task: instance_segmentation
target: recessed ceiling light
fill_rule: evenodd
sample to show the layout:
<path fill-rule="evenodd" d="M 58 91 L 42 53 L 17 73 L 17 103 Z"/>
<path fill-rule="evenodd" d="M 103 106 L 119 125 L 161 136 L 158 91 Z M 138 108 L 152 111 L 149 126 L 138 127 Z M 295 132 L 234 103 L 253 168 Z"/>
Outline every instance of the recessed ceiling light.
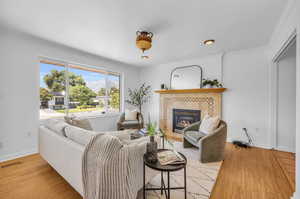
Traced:
<path fill-rule="evenodd" d="M 215 40 L 211 39 L 210 40 L 206 40 L 202 43 L 207 46 L 211 45 L 215 43 Z"/>

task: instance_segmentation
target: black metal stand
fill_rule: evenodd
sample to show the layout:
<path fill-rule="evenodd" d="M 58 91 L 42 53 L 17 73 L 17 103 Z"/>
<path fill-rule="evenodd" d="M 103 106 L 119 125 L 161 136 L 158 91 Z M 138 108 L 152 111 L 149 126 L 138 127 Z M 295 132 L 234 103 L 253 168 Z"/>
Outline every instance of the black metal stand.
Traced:
<path fill-rule="evenodd" d="M 182 164 L 181 166 L 176 166 L 179 168 L 173 168 L 169 166 L 165 166 L 159 165 L 160 166 L 153 164 L 154 165 L 149 165 L 149 163 L 147 163 L 147 166 L 155 170 L 161 171 L 161 184 L 160 188 L 146 188 L 145 176 L 146 168 L 145 158 L 144 156 L 143 173 L 143 199 L 146 199 L 146 191 L 160 190 L 161 195 L 163 195 L 163 191 L 165 193 L 166 199 L 170 199 L 171 198 L 170 193 L 171 195 L 170 191 L 173 190 L 183 189 L 184 191 L 184 199 L 186 199 L 187 195 L 186 186 L 186 164 Z M 170 172 L 181 170 L 183 167 L 184 171 L 184 186 L 182 187 L 170 187 Z M 164 172 L 167 172 L 167 188 L 164 181 L 164 175 L 163 177 Z"/>

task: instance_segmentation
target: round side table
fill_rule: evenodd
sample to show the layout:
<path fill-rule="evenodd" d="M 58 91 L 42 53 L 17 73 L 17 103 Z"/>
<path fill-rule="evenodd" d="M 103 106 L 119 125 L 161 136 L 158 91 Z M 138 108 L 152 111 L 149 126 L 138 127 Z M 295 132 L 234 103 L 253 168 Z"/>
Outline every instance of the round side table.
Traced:
<path fill-rule="evenodd" d="M 170 190 L 183 189 L 184 191 L 184 198 L 186 199 L 187 192 L 186 191 L 186 166 L 187 160 L 185 156 L 181 153 L 177 152 L 185 159 L 185 162 L 181 164 L 171 165 L 161 165 L 158 160 L 156 163 L 152 163 L 148 161 L 147 160 L 147 154 L 144 155 L 143 178 L 143 198 L 146 199 L 146 191 L 160 190 L 162 196 L 164 191 L 167 199 L 170 199 Z M 146 166 L 157 171 L 161 171 L 161 187 L 159 188 L 146 188 L 145 181 L 145 174 Z M 182 187 L 170 187 L 170 172 L 178 171 L 182 169 L 184 169 L 184 186 Z M 167 171 L 167 188 L 164 181 L 163 173 Z M 158 152 L 169 150 L 170 149 L 158 149 Z"/>

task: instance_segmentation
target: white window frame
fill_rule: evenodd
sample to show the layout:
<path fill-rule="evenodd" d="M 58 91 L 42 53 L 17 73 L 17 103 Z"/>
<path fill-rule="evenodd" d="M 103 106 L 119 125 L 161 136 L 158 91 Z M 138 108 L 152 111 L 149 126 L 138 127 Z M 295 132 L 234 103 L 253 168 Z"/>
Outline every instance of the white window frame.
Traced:
<path fill-rule="evenodd" d="M 111 116 L 116 114 L 120 114 L 124 109 L 124 98 L 123 93 L 124 93 L 123 89 L 124 89 L 123 77 L 123 73 L 109 70 L 106 68 L 102 67 L 83 64 L 67 61 L 62 61 L 58 59 L 55 59 L 43 56 L 39 56 L 39 63 L 47 63 L 55 65 L 60 65 L 65 68 L 66 74 L 65 72 L 66 78 L 65 76 L 66 81 L 65 100 L 64 107 L 65 105 L 65 116 L 67 116 L 70 114 L 68 110 L 70 109 L 68 108 L 69 102 L 69 79 L 67 76 L 70 67 L 71 68 L 75 68 L 71 66 L 79 66 L 83 68 L 99 70 L 99 74 L 100 73 L 105 74 L 105 80 L 106 86 L 108 85 L 108 75 L 111 74 L 115 74 L 119 76 L 119 89 L 120 95 L 119 99 L 120 103 L 119 111 L 117 112 L 109 112 L 108 109 L 108 99 L 109 99 L 108 95 L 108 91 L 107 87 L 106 87 L 106 95 L 104 99 L 105 103 L 104 104 L 105 109 L 105 113 L 99 112 L 94 112 L 83 117 L 86 117 L 91 118 L 96 117 Z"/>

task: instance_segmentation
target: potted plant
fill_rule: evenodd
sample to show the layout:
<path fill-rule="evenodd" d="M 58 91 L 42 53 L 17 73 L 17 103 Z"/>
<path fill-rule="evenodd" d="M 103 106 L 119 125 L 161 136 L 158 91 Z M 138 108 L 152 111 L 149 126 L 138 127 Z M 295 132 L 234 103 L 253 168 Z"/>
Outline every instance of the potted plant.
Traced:
<path fill-rule="evenodd" d="M 146 86 L 144 82 L 139 88 L 133 90 L 129 89 L 128 90 L 129 99 L 126 100 L 127 103 L 136 107 L 138 107 L 140 113 L 142 113 L 142 105 L 146 103 L 147 103 L 150 98 L 151 88 L 151 86 Z"/>
<path fill-rule="evenodd" d="M 147 143 L 147 157 L 150 162 L 156 162 L 157 160 L 157 155 L 158 145 L 156 141 L 155 140 L 155 136 L 157 133 L 157 123 L 155 122 L 151 122 L 150 117 L 148 123 L 146 127 L 148 136 L 150 137 L 150 142 Z"/>
<path fill-rule="evenodd" d="M 208 79 L 203 79 L 203 83 L 202 83 L 204 88 L 220 88 L 224 86 L 220 83 L 219 82 L 217 79 L 212 80 Z"/>

